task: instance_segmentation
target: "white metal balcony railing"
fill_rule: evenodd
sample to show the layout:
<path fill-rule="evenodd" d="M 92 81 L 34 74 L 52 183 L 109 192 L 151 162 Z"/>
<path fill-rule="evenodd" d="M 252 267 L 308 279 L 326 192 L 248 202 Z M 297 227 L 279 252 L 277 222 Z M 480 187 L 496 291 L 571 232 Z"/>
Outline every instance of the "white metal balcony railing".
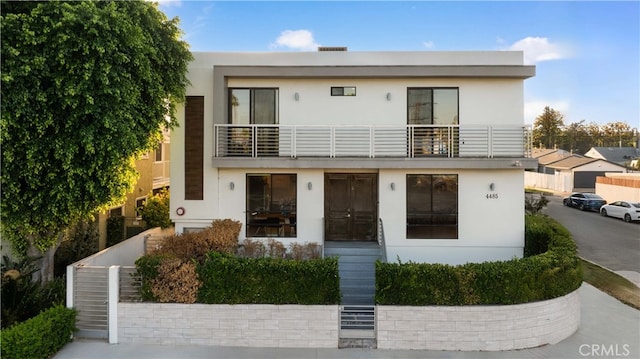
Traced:
<path fill-rule="evenodd" d="M 404 158 L 427 157 L 531 157 L 531 132 L 529 126 L 512 126 L 450 125 L 446 126 L 430 125 L 382 126 L 381 125 L 361 126 L 339 125 L 236 125 L 220 124 L 214 126 L 216 143 L 215 150 L 215 157 L 359 157 L 399 157 Z"/>

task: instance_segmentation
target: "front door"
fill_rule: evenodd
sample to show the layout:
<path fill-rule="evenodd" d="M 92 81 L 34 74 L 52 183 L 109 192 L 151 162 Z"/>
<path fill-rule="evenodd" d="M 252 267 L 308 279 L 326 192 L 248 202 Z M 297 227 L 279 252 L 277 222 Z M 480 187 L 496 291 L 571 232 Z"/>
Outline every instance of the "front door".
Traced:
<path fill-rule="evenodd" d="M 336 173 L 326 173 L 325 178 L 325 240 L 346 241 L 350 240 L 371 241 L 376 240 L 378 195 L 377 174 L 365 173 L 352 174 Z"/>

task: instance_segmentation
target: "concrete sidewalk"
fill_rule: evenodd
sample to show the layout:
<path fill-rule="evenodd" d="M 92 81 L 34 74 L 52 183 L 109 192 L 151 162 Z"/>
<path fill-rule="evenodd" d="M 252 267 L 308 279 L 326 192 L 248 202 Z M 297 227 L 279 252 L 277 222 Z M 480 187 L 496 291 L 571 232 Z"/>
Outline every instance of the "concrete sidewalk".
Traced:
<path fill-rule="evenodd" d="M 235 359 L 254 358 L 294 358 L 298 359 L 315 358 L 440 358 L 507 358 L 511 359 L 544 358 L 624 357 L 640 359 L 640 311 L 625 305 L 585 282 L 579 290 L 579 296 L 581 304 L 581 324 L 577 332 L 560 343 L 531 349 L 497 352 L 425 351 L 361 349 L 294 349 L 248 348 L 197 346 L 123 344 L 109 344 L 105 341 L 87 340 L 77 340 L 66 345 L 54 358 L 59 359 L 110 359 L 147 358 L 152 359 L 197 358 L 231 358 Z"/>

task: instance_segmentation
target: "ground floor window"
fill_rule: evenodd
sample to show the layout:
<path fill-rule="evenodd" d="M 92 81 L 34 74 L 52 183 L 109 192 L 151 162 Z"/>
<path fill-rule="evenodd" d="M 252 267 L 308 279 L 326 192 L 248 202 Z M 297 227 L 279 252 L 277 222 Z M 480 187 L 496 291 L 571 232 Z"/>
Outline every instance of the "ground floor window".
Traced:
<path fill-rule="evenodd" d="M 407 209 L 406 234 L 408 239 L 458 239 L 458 176 L 449 174 L 408 174 L 406 178 L 407 184 Z"/>
<path fill-rule="evenodd" d="M 293 174 L 247 174 L 246 199 L 246 237 L 296 237 L 296 215 L 297 193 L 297 175 Z"/>

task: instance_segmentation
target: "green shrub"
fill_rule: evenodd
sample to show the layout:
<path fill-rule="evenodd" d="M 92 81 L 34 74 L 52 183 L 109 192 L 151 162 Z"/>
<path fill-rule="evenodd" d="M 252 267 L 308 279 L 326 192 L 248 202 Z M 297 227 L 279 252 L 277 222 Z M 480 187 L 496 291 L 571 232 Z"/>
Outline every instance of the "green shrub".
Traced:
<path fill-rule="evenodd" d="M 144 301 L 157 301 L 158 299 L 153 293 L 152 287 L 154 279 L 158 276 L 159 272 L 158 269 L 163 260 L 169 258 L 173 258 L 171 255 L 158 253 L 153 253 L 142 256 L 135 261 L 137 274 L 141 276 L 142 282 L 140 290 L 141 299 Z"/>
<path fill-rule="evenodd" d="M 60 305 L 51 308 L 28 320 L 13 326 L 7 329 L 3 329 L 1 333 L 1 357 L 4 359 L 21 359 L 25 358 L 34 359 L 44 359 L 49 358 L 59 350 L 66 344 L 71 341 L 72 335 L 75 330 L 75 323 L 76 311 Z"/>
<path fill-rule="evenodd" d="M 155 194 L 149 195 L 145 201 L 144 205 L 140 210 L 141 215 L 146 224 L 147 229 L 156 227 L 169 228 L 172 224 L 170 217 L 170 192 L 165 188 Z"/>
<path fill-rule="evenodd" d="M 540 215 L 527 216 L 525 235 L 525 252 L 529 255 L 523 258 L 504 261 L 473 263 L 456 266 L 440 264 L 410 263 L 387 263 L 377 262 L 376 267 L 376 300 L 377 304 L 396 305 L 430 305 L 515 304 L 550 299 L 565 295 L 579 288 L 582 282 L 582 274 L 576 246 L 567 230 L 551 218 Z"/>
<path fill-rule="evenodd" d="M 262 258 L 240 258 L 213 252 L 208 255 L 205 262 L 198 267 L 198 275 L 203 283 L 198 296 L 198 302 L 212 304 L 338 304 L 340 299 L 338 268 L 337 258 L 329 258 L 300 261 L 266 257 Z"/>
<path fill-rule="evenodd" d="M 38 280 L 33 280 L 32 276 L 38 269 L 36 262 L 38 258 L 26 257 L 18 261 L 13 261 L 8 256 L 3 256 L 2 270 L 1 301 L 1 324 L 2 328 L 8 327 L 16 323 L 24 321 L 35 316 L 42 311 L 51 307 L 65 302 L 66 285 L 64 278 L 56 278 L 45 283 Z"/>

